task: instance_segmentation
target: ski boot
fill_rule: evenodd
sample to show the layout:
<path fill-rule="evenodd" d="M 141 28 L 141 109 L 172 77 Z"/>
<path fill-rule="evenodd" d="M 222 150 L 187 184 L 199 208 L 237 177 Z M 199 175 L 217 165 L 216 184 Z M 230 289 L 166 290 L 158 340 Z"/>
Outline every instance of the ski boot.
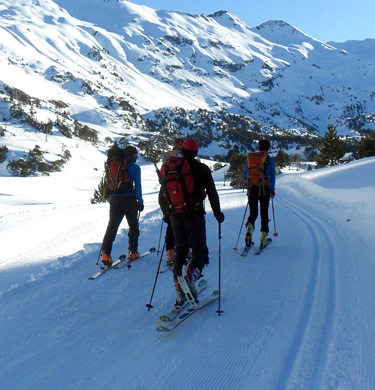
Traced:
<path fill-rule="evenodd" d="M 188 285 L 191 292 L 196 300 L 197 300 L 198 294 L 195 286 L 195 282 L 199 279 L 201 275 L 201 271 L 197 267 L 189 266 L 187 269 L 187 271 L 185 279 Z"/>
<path fill-rule="evenodd" d="M 101 254 L 101 260 L 104 265 L 104 266 L 109 267 L 113 266 L 112 265 L 112 259 L 110 255 L 109 255 L 104 251 L 102 251 Z"/>
<path fill-rule="evenodd" d="M 252 242 L 252 238 L 254 229 L 254 225 L 250 223 L 249 222 L 246 226 L 245 241 L 246 247 L 250 247 Z"/>
<path fill-rule="evenodd" d="M 176 292 L 176 298 L 175 309 L 178 310 L 183 306 L 186 300 L 186 297 L 184 293 L 178 280 L 176 279 L 174 279 L 175 286 Z"/>
<path fill-rule="evenodd" d="M 137 260 L 140 256 L 140 254 L 136 251 L 132 252 L 134 251 L 132 251 L 128 253 L 128 259 L 132 261 Z"/>
<path fill-rule="evenodd" d="M 260 239 L 260 248 L 262 249 L 266 247 L 267 245 L 268 233 L 264 232 L 261 232 Z"/>
<path fill-rule="evenodd" d="M 167 254 L 167 259 L 166 264 L 169 266 L 173 265 L 173 262 L 175 258 L 176 254 L 176 253 L 175 249 L 168 249 Z"/>

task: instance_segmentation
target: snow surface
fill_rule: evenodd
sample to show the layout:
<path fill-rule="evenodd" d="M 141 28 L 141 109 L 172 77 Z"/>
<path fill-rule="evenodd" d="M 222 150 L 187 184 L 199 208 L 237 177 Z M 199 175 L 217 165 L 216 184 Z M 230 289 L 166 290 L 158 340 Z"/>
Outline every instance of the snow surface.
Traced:
<path fill-rule="evenodd" d="M 113 270 L 93 282 L 87 277 L 97 270 L 96 261 L 108 219 L 108 204 L 90 205 L 89 199 L 100 178 L 103 155 L 89 148 L 80 154 L 87 162 L 77 174 L 72 159 L 63 172 L 46 177 L 26 178 L 0 177 L 0 237 L 2 256 L 0 267 L 0 384 L 1 390 L 20 389 L 329 389 L 373 389 L 375 381 L 374 281 L 375 183 L 374 179 L 375 157 L 311 172 L 285 173 L 278 177 L 274 204 L 276 219 L 269 223 L 273 234 L 275 221 L 279 235 L 258 258 L 253 251 L 245 259 L 234 250 L 246 203 L 246 193 L 223 185 L 223 170 L 213 173 L 226 219 L 222 226 L 221 253 L 222 275 L 222 315 L 218 316 L 216 303 L 200 311 L 169 334 L 156 333 L 157 319 L 175 302 L 171 272 L 159 276 L 150 312 L 144 305 L 149 303 L 159 259 L 156 254 L 143 258 L 130 269 Z M 161 217 L 157 202 L 157 179 L 152 165 L 141 161 L 145 207 L 141 217 L 140 252 L 158 245 Z M 212 289 L 218 286 L 218 226 L 207 204 L 207 231 L 211 262 L 204 273 Z M 115 242 L 113 256 L 123 253 L 127 246 L 127 227 L 124 221 Z"/>

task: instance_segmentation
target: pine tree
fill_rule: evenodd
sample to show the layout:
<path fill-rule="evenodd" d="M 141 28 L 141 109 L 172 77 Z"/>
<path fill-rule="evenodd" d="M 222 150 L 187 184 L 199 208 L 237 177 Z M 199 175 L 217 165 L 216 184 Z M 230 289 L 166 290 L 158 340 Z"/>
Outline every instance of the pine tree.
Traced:
<path fill-rule="evenodd" d="M 105 180 L 104 176 L 103 176 L 98 186 L 94 191 L 93 197 L 89 201 L 93 204 L 101 203 L 105 203 L 107 200 L 108 202 L 108 193 L 107 188 L 105 184 Z"/>
<path fill-rule="evenodd" d="M 230 164 L 229 168 L 226 173 L 227 177 L 232 179 L 230 185 L 235 188 L 244 188 L 243 172 L 244 172 L 247 157 L 245 156 L 247 155 L 243 155 L 236 153 L 235 153 L 231 156 L 230 160 Z"/>
<path fill-rule="evenodd" d="M 280 150 L 274 158 L 275 162 L 277 168 L 281 169 L 287 165 L 291 164 L 290 163 L 290 159 L 289 155 L 285 152 Z"/>
<path fill-rule="evenodd" d="M 361 140 L 360 144 L 358 146 L 357 150 L 357 154 L 358 158 L 362 158 L 366 157 L 375 156 L 375 131 L 372 131 L 369 136 L 368 136 Z"/>
<path fill-rule="evenodd" d="M 328 124 L 328 129 L 323 138 L 319 149 L 320 153 L 317 159 L 317 168 L 324 167 L 328 165 L 334 165 L 338 164 L 340 159 L 344 156 L 346 150 L 346 146 L 344 141 L 340 139 L 335 128 L 334 128 L 332 124 Z"/>

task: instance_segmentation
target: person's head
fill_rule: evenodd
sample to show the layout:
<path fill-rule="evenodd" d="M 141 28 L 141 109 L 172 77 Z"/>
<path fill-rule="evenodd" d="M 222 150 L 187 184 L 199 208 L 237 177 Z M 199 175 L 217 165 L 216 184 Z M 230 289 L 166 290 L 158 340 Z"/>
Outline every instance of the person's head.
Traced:
<path fill-rule="evenodd" d="M 189 138 L 185 140 L 182 145 L 182 154 L 187 158 L 193 158 L 197 155 L 199 147 L 198 143 L 192 138 Z"/>
<path fill-rule="evenodd" d="M 266 139 L 261 139 L 258 143 L 258 147 L 259 151 L 268 152 L 268 149 L 269 151 L 271 144 L 270 146 L 270 142 Z"/>
<path fill-rule="evenodd" d="M 133 146 L 129 145 L 127 146 L 126 146 L 124 150 L 125 154 L 125 158 L 130 161 L 135 162 L 138 156 L 137 151 L 137 149 Z"/>
<path fill-rule="evenodd" d="M 175 138 L 174 141 L 173 149 L 176 150 L 181 150 L 182 148 L 183 142 L 184 142 L 182 138 Z"/>

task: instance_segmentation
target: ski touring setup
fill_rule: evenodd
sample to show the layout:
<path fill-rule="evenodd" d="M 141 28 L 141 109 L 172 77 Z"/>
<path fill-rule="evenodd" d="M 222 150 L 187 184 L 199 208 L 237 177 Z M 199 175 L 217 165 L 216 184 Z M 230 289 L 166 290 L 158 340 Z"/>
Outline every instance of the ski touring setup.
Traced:
<path fill-rule="evenodd" d="M 126 255 L 120 255 L 118 259 L 112 263 L 111 267 L 106 266 L 94 274 L 88 277 L 89 280 L 94 280 L 98 278 L 104 274 L 108 271 L 112 269 L 118 269 L 122 268 L 126 266 L 129 268 L 131 267 L 131 263 L 140 259 L 150 254 L 155 252 L 157 250 L 153 247 L 147 251 L 141 254 L 140 257 L 135 260 L 133 260 L 129 259 Z"/>
<path fill-rule="evenodd" d="M 187 281 L 187 268 L 185 264 L 182 268 L 182 275 L 177 277 L 181 287 L 183 291 L 188 302 L 190 303 L 191 307 L 195 308 L 197 306 L 198 302 L 198 295 L 195 287 L 194 285 L 194 290 L 192 290 Z"/>
<path fill-rule="evenodd" d="M 255 253 L 255 255 L 260 255 L 264 249 L 268 247 L 272 242 L 272 240 L 273 239 L 269 238 L 267 240 L 267 244 L 268 245 L 264 246 L 261 244 L 258 249 Z"/>
<path fill-rule="evenodd" d="M 167 322 L 172 322 L 186 307 L 188 303 L 187 299 L 183 305 L 178 308 L 174 307 L 166 314 L 160 316 L 160 321 Z M 196 287 L 198 295 L 207 287 L 207 280 L 203 279 L 200 279 Z"/>
<path fill-rule="evenodd" d="M 104 274 L 108 271 L 112 269 L 117 267 L 120 263 L 125 262 L 127 258 L 126 255 L 121 255 L 117 260 L 112 263 L 112 266 L 105 266 L 105 267 L 100 269 L 99 271 L 92 275 L 88 277 L 89 280 L 93 280 L 98 278 Z"/>
<path fill-rule="evenodd" d="M 127 257 L 126 261 L 124 262 L 123 262 L 115 267 L 117 269 L 124 268 L 125 266 L 129 269 L 131 268 L 131 264 L 148 255 L 152 253 L 156 252 L 156 248 L 152 247 L 147 251 L 141 254 L 140 255 L 138 258 L 133 260 Z"/>
<path fill-rule="evenodd" d="M 156 330 L 160 332 L 169 332 L 173 330 L 188 318 L 201 309 L 207 306 L 219 298 L 219 290 L 214 290 L 211 294 L 200 299 L 198 304 L 194 307 L 189 306 L 187 303 L 184 307 L 176 317 L 171 321 L 165 321 L 159 318 L 158 325 Z M 160 317 L 164 319 L 164 316 Z"/>
<path fill-rule="evenodd" d="M 245 257 L 246 257 L 251 249 L 254 245 L 254 241 L 251 241 L 251 242 L 250 246 L 245 246 L 243 250 L 240 255 L 240 256 Z"/>

